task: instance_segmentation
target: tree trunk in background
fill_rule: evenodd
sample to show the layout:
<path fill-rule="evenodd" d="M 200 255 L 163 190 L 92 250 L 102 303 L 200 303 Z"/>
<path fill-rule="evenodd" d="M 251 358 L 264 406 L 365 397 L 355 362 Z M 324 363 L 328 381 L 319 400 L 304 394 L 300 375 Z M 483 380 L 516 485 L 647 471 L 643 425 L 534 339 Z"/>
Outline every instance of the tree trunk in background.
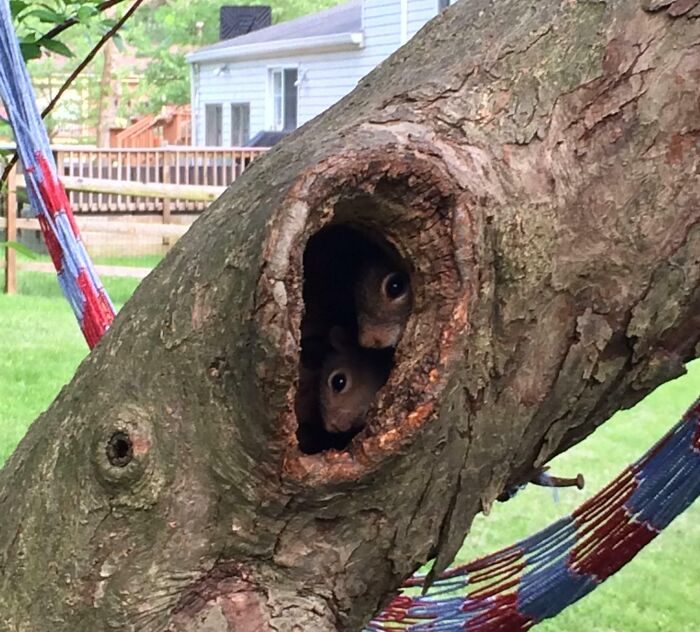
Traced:
<path fill-rule="evenodd" d="M 102 52 L 103 62 L 98 104 L 97 126 L 96 133 L 96 143 L 98 147 L 108 147 L 110 143 L 109 131 L 115 119 L 115 108 L 113 79 L 113 68 L 114 42 L 108 41 L 105 45 Z"/>
<path fill-rule="evenodd" d="M 618 409 L 631 406 L 699 353 L 700 327 L 700 2 L 579 1 L 465 0 L 445 11 L 337 105 L 266 154 L 196 223 L 122 310 L 110 331 L 45 414 L 37 420 L 0 475 L 0 629 L 91 632 L 102 630 L 175 631 L 358 630 L 423 562 L 434 557 L 436 573 L 450 564 L 476 513 L 489 506 L 507 484 L 526 480 L 534 469 L 588 435 Z M 309 238 L 329 223 L 351 225 L 393 244 L 411 270 L 415 306 L 398 348 L 393 372 L 370 413 L 370 424 L 347 448 L 300 453 L 294 409 L 302 312 L 302 256 Z"/>

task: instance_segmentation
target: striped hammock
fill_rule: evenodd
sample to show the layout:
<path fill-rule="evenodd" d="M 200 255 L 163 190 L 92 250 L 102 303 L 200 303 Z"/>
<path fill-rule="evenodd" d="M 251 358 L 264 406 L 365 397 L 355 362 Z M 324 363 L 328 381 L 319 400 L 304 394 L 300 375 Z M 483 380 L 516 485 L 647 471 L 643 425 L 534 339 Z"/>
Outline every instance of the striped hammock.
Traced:
<path fill-rule="evenodd" d="M 58 282 L 76 317 L 89 347 L 94 347 L 112 322 L 115 311 L 84 246 L 65 191 L 59 179 L 59 173 L 49 143 L 48 135 L 38 110 L 34 93 L 12 24 L 9 1 L 0 0 L 0 97 L 4 103 L 8 119 L 14 134 L 18 155 L 22 164 L 31 209 L 38 219 L 46 247 L 57 272 Z"/>

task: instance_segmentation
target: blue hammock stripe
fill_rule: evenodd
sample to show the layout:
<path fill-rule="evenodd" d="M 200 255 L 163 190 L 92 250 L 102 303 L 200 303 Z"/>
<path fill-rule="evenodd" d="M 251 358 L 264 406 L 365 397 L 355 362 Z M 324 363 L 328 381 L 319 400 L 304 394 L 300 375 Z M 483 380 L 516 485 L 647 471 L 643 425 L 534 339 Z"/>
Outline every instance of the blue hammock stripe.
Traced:
<path fill-rule="evenodd" d="M 82 241 L 71 211 L 69 200 L 59 180 L 57 168 L 46 131 L 37 106 L 34 93 L 13 27 L 8 0 L 0 0 L 0 97 L 4 103 L 16 143 L 17 153 L 22 164 L 31 208 L 38 218 L 46 246 L 58 275 L 59 284 L 77 319 L 90 348 L 96 345 L 114 318 L 114 308 L 96 272 Z"/>
<path fill-rule="evenodd" d="M 423 582 L 426 576 L 416 575 L 407 582 L 401 592 L 386 609 L 367 625 L 366 632 L 405 630 L 416 632 L 459 630 L 485 632 L 525 630 L 543 620 L 554 616 L 590 592 L 621 568 L 700 495 L 700 400 L 698 400 L 671 431 L 634 464 L 626 469 L 614 480 L 570 515 L 516 544 L 464 565 L 449 570 L 436 580 L 425 596 L 411 595 Z"/>

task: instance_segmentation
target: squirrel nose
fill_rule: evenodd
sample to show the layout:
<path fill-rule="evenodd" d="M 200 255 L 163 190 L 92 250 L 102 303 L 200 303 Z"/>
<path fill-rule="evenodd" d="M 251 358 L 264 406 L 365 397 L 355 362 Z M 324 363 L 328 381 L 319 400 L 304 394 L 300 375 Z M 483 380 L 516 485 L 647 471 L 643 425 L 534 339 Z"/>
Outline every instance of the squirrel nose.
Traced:
<path fill-rule="evenodd" d="M 360 329 L 359 338 L 359 344 L 363 347 L 380 349 L 393 346 L 397 343 L 400 334 L 400 330 L 394 327 L 390 328 L 385 327 L 379 330 L 371 328 L 364 329 Z"/>
<path fill-rule="evenodd" d="M 378 333 L 371 330 L 361 330 L 359 336 L 359 342 L 362 347 L 369 348 L 380 348 L 382 345 L 382 341 L 381 337 Z"/>

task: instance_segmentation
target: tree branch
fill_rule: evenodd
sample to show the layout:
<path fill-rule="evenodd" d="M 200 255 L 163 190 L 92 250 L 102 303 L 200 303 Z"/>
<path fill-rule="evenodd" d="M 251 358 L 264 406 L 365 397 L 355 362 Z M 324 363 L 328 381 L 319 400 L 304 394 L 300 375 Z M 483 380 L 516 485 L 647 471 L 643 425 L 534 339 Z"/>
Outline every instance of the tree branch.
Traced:
<path fill-rule="evenodd" d="M 145 0 L 135 0 L 131 7 L 125 13 L 114 25 L 98 42 L 79 65 L 75 69 L 61 87 L 57 93 L 41 114 L 44 119 L 52 110 L 60 98 L 65 93 L 76 78 L 94 58 L 101 49 L 119 30 Z"/>
<path fill-rule="evenodd" d="M 53 39 L 61 33 L 74 25 L 78 24 L 79 20 L 76 18 L 71 18 L 56 26 L 45 34 L 42 39 Z M 98 13 L 101 13 L 112 7 L 127 1 L 125 0 L 107 0 L 100 4 L 97 8 Z"/>

